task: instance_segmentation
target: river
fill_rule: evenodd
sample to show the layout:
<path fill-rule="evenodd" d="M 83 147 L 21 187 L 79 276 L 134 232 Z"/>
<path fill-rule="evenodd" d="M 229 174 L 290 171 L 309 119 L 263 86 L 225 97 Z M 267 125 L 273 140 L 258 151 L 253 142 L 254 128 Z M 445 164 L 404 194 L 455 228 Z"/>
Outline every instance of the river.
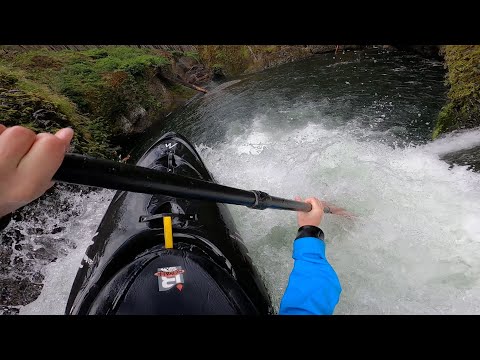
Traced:
<path fill-rule="evenodd" d="M 451 134 L 433 142 L 430 138 L 436 116 L 445 101 L 446 90 L 443 84 L 445 72 L 441 63 L 398 52 L 379 50 L 326 54 L 271 69 L 216 86 L 208 94 L 195 97 L 188 105 L 167 118 L 166 125 L 159 124 L 141 138 L 147 142 L 167 130 L 177 131 L 188 137 L 196 146 L 209 169 L 220 183 L 240 188 L 261 190 L 280 197 L 315 196 L 347 209 L 358 217 L 353 220 L 327 214 L 321 226 L 326 235 L 327 257 L 339 276 L 343 289 L 335 314 L 460 314 L 480 312 L 480 174 L 474 171 L 479 159 L 480 129 Z M 21 258 L 25 248 L 48 248 L 54 254 L 56 261 L 29 259 L 30 266 L 45 277 L 42 293 L 36 301 L 19 309 L 21 314 L 63 314 L 70 287 L 80 261 L 113 194 L 109 189 L 86 193 L 59 190 L 70 209 L 65 213 L 45 197 L 30 211 L 35 215 L 13 223 L 10 228 L 23 233 L 23 247 L 12 254 Z M 292 267 L 291 250 L 297 227 L 295 213 L 270 210 L 259 211 L 230 205 L 237 225 L 265 282 L 277 309 Z M 40 234 L 28 230 L 39 226 L 46 229 Z"/>

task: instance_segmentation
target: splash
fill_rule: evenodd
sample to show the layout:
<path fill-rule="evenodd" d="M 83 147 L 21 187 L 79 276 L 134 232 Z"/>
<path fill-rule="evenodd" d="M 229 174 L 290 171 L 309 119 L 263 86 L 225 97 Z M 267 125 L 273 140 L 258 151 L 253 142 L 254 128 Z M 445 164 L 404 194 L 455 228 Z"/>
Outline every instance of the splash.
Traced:
<path fill-rule="evenodd" d="M 167 122 L 168 130 L 180 131 L 195 143 L 208 168 L 220 183 L 241 188 L 262 190 L 281 197 L 316 196 L 346 208 L 359 216 L 355 221 L 327 214 L 321 227 L 326 232 L 327 256 L 339 275 L 343 290 L 336 314 L 450 314 L 479 313 L 480 277 L 480 174 L 470 171 L 467 166 L 450 165 L 441 159 L 448 153 L 478 147 L 480 134 L 478 129 L 449 135 L 428 144 L 434 121 L 444 101 L 443 71 L 440 63 L 431 63 L 414 56 L 398 55 L 369 55 L 362 59 L 318 57 L 286 65 L 244 78 L 240 83 L 229 83 L 206 96 L 197 98 Z M 56 237 L 52 251 L 58 259 L 45 266 L 37 260 L 28 262 L 45 276 L 44 287 L 38 300 L 22 309 L 22 313 L 63 314 L 68 294 L 80 261 L 113 194 L 108 192 L 68 197 L 75 214 L 47 202 L 39 208 L 49 210 L 45 216 L 62 228 Z M 254 262 L 261 272 L 277 308 L 286 286 L 292 265 L 291 252 L 297 226 L 294 213 L 270 210 L 257 211 L 231 205 L 232 215 L 250 250 Z M 38 235 L 28 229 L 38 228 L 35 217 L 43 218 L 37 211 L 20 231 L 26 244 L 35 243 Z M 147 135 L 152 138 L 157 135 L 153 130 Z"/>
<path fill-rule="evenodd" d="M 454 146 L 446 139 L 423 146 L 395 148 L 376 141 L 365 141 L 344 131 L 329 130 L 318 124 L 310 124 L 300 129 L 281 134 L 269 127 L 274 119 L 256 118 L 251 131 L 228 135 L 232 142 L 224 143 L 213 149 L 203 146 L 199 146 L 202 157 L 218 181 L 226 185 L 266 191 L 273 195 L 291 198 L 295 196 L 316 196 L 346 208 L 360 217 L 354 221 L 328 214 L 321 226 L 326 234 L 327 256 L 339 275 L 343 289 L 341 300 L 336 310 L 336 314 L 406 314 L 479 313 L 480 307 L 477 300 L 480 295 L 480 175 L 458 166 L 452 168 L 438 157 L 440 152 L 431 149 L 450 149 Z M 277 308 L 286 286 L 292 265 L 291 249 L 297 226 L 294 213 L 269 210 L 257 211 L 232 206 L 231 210 L 256 263 L 263 275 Z M 478 138 L 477 130 L 463 134 L 467 138 Z"/>
<path fill-rule="evenodd" d="M 472 148 L 480 145 L 480 128 L 470 130 L 453 132 L 445 135 L 433 142 L 425 146 L 425 150 L 433 153 L 439 155 L 443 155 L 454 152 L 458 151 Z"/>
<path fill-rule="evenodd" d="M 60 201 L 64 200 L 67 211 L 63 211 L 52 203 L 52 198 L 48 198 L 36 205 L 40 209 L 44 209 L 44 214 L 38 214 L 29 221 L 24 221 L 19 224 L 15 224 L 11 226 L 21 226 L 27 228 L 35 227 L 37 223 L 48 224 L 46 233 L 52 234 L 48 227 L 61 228 L 61 231 L 54 231 L 55 235 L 49 235 L 46 241 L 51 251 L 56 251 L 57 257 L 54 262 L 49 261 L 47 265 L 41 262 L 36 262 L 31 265 L 45 276 L 42 292 L 36 300 L 20 309 L 20 314 L 64 314 L 69 293 L 79 266 L 87 248 L 90 244 L 96 230 L 115 192 L 108 190 L 102 190 L 73 192 L 62 188 L 59 193 Z M 39 240 L 34 236 L 31 236 L 24 240 L 35 245 Z M 69 246 L 65 247 L 64 242 L 57 240 L 65 238 Z"/>

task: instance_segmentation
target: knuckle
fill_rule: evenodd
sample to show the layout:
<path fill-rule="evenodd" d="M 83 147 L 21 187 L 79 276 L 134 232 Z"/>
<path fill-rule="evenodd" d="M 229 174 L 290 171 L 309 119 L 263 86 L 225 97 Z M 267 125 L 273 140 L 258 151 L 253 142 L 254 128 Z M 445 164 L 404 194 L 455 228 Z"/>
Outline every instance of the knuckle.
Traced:
<path fill-rule="evenodd" d="M 14 126 L 10 128 L 9 128 L 5 131 L 13 137 L 16 138 L 32 138 L 32 139 L 36 136 L 34 132 L 31 130 L 21 126 Z"/>
<path fill-rule="evenodd" d="M 42 146 L 42 147 L 46 148 L 47 151 L 52 152 L 64 152 L 65 148 L 64 144 L 61 139 L 51 134 L 40 134 L 42 135 L 39 141 L 41 142 Z"/>

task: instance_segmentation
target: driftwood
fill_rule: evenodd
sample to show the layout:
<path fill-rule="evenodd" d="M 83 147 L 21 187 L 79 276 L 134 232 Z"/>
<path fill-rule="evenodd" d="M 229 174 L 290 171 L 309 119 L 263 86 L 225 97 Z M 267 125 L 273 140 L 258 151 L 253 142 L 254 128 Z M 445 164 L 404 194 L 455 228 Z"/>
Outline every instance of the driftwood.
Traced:
<path fill-rule="evenodd" d="M 181 78 L 176 74 L 173 73 L 169 71 L 166 71 L 160 67 L 158 68 L 157 69 L 157 76 L 166 80 L 172 83 L 178 83 L 182 85 L 203 93 L 207 93 L 209 91 L 203 88 L 189 83 Z"/>

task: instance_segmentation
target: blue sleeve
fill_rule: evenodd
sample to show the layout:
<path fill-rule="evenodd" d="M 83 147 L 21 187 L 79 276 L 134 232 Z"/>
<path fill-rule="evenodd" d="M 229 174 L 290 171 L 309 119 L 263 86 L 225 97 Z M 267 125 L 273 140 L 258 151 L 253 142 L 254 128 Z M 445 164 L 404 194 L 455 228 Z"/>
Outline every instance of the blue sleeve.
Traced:
<path fill-rule="evenodd" d="M 279 315 L 329 315 L 333 314 L 334 309 L 339 300 L 340 294 L 342 289 L 336 273 L 326 259 L 325 254 L 325 245 L 323 241 L 313 237 L 305 237 L 294 240 L 294 248 L 293 252 L 294 266 L 290 276 L 288 285 L 281 302 Z"/>

